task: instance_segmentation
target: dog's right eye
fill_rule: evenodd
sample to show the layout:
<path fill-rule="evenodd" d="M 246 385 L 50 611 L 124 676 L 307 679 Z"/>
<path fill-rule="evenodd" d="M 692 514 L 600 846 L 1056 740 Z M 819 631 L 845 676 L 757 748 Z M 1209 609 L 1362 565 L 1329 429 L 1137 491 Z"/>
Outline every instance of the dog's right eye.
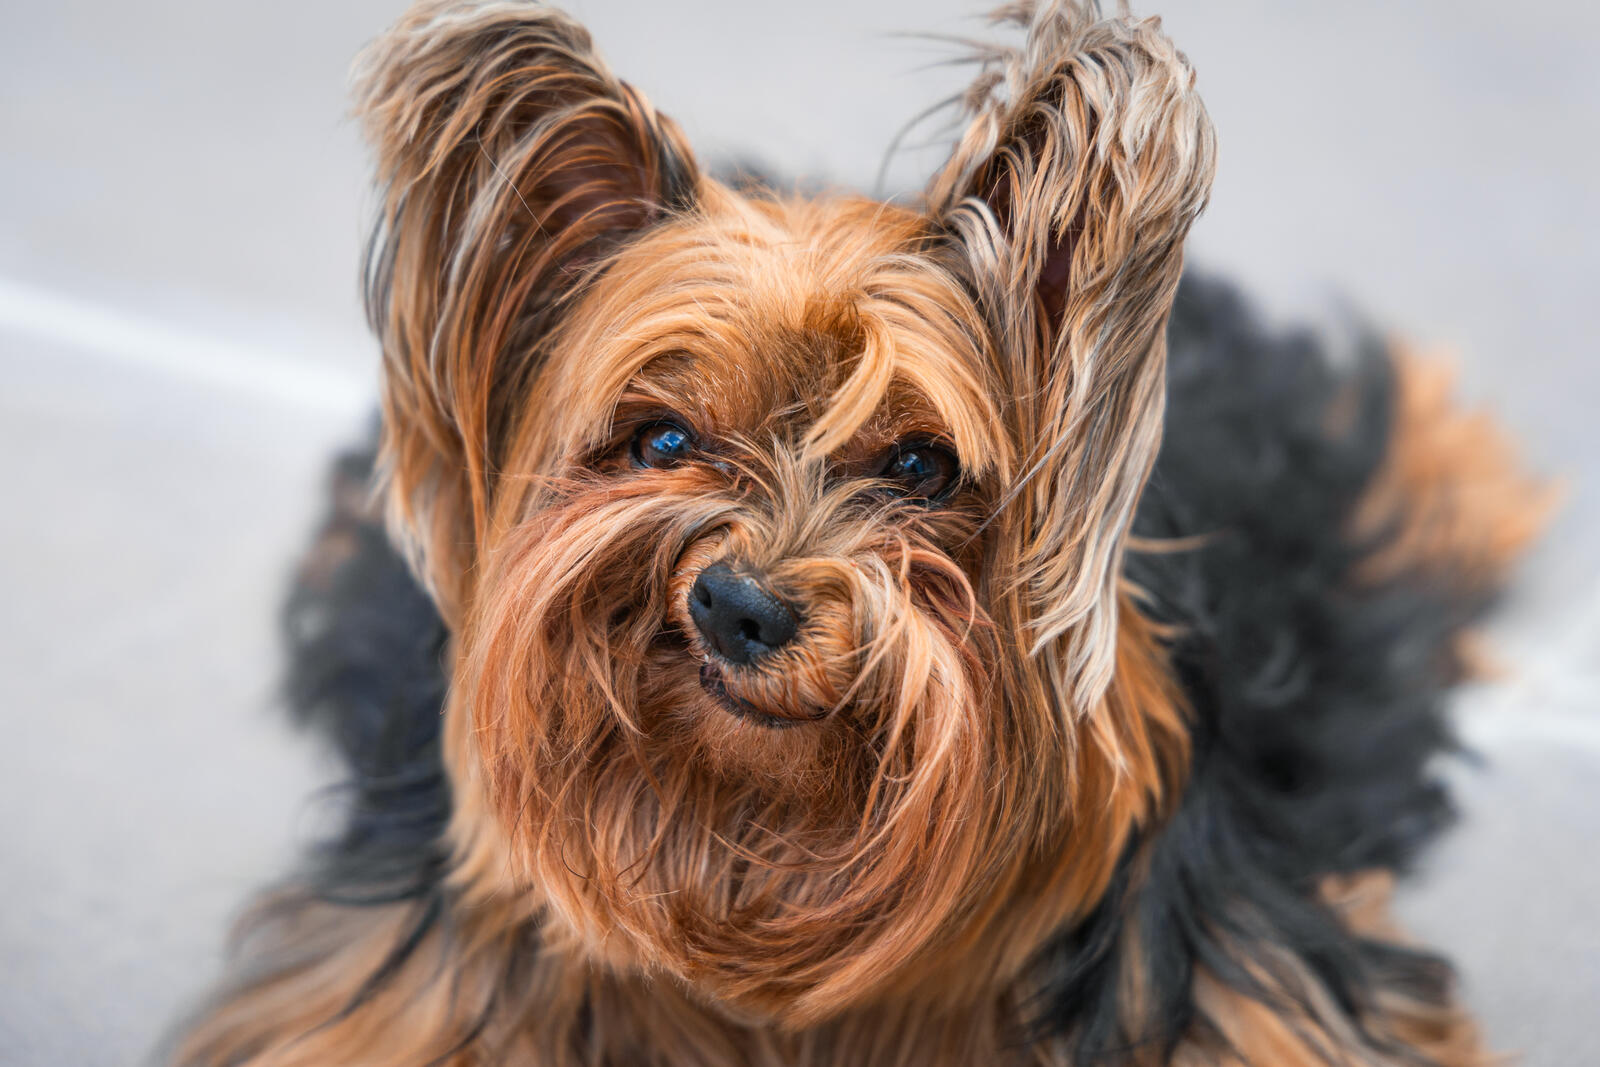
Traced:
<path fill-rule="evenodd" d="M 639 466 L 650 468 L 669 468 L 677 465 L 692 453 L 694 446 L 693 434 L 674 422 L 663 421 L 650 424 L 638 431 L 633 440 L 632 450 L 634 461 Z"/>
<path fill-rule="evenodd" d="M 954 490 L 961 474 L 957 457 L 948 449 L 928 441 L 898 442 L 891 451 L 879 476 L 896 495 L 931 506 L 942 503 Z"/>

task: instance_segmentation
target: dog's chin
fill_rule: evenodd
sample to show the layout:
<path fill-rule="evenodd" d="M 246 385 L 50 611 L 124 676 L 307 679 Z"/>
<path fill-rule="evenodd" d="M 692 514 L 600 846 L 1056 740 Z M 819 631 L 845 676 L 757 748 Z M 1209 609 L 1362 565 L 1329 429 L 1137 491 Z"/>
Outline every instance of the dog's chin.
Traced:
<path fill-rule="evenodd" d="M 809 701 L 777 698 L 755 686 L 743 685 L 733 673 L 714 662 L 690 662 L 674 669 L 672 684 L 661 688 L 671 693 L 670 706 L 664 709 L 664 743 L 681 747 L 693 767 L 710 781 L 737 788 L 754 788 L 764 794 L 813 801 L 836 790 L 843 760 L 850 758 L 846 743 L 851 731 L 845 717 Z"/>
<path fill-rule="evenodd" d="M 798 716 L 763 708 L 731 687 L 721 667 L 707 661 L 699 670 L 700 687 L 712 698 L 715 703 L 734 717 L 767 729 L 786 729 L 810 723 L 815 724 L 827 716 L 825 708 Z"/>

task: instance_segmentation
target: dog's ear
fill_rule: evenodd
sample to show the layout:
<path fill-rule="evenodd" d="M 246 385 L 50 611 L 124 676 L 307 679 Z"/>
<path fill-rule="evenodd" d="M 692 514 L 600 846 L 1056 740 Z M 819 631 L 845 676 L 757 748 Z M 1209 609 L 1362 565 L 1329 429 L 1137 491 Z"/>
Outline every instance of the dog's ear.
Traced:
<path fill-rule="evenodd" d="M 1110 678 L 1115 647 L 1118 571 L 1131 516 L 1158 449 L 1164 398 L 1165 327 L 1181 269 L 1183 239 L 1208 198 L 1214 158 L 1214 138 L 1185 57 L 1162 35 L 1158 20 L 1099 19 L 1093 3 L 1010 4 L 996 18 L 1026 27 L 1022 47 L 989 51 L 967 102 L 973 117 L 948 164 L 929 187 L 930 208 L 952 240 L 956 270 L 966 275 L 990 321 L 1022 464 L 997 521 L 1009 530 L 1035 654 L 1051 648 L 1059 689 L 1080 710 L 1096 704 Z"/>
<path fill-rule="evenodd" d="M 384 353 L 384 462 L 397 525 L 420 557 L 414 561 L 447 612 L 485 521 L 499 448 L 518 416 L 551 327 L 611 251 L 661 218 L 690 206 L 699 176 L 677 127 L 605 68 L 581 25 L 543 5 L 448 0 L 420 4 L 370 47 L 357 68 L 358 111 L 375 152 L 382 201 L 365 268 L 368 312 Z"/>

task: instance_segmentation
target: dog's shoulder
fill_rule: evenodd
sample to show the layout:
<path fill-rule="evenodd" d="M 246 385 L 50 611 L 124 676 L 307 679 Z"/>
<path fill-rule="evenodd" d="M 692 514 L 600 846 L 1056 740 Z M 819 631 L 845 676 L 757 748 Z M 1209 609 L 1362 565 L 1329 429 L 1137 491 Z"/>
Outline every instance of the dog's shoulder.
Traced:
<path fill-rule="evenodd" d="M 1467 637 L 1493 605 L 1513 556 L 1533 529 L 1478 523 L 1461 509 L 1494 485 L 1497 498 L 1483 515 L 1521 514 L 1515 504 L 1534 492 L 1507 454 L 1484 455 L 1481 435 L 1445 432 L 1460 417 L 1416 393 L 1430 378 L 1374 331 L 1358 327 L 1338 345 L 1313 331 L 1269 329 L 1231 285 L 1190 275 L 1181 284 L 1170 323 L 1168 392 L 1163 445 L 1139 508 L 1126 573 L 1147 613 L 1170 635 L 1170 655 L 1191 716 L 1193 746 L 1188 781 L 1171 816 L 1128 849 L 1118 880 L 1097 911 L 1045 956 L 1053 1029 L 1075 1035 L 1080 1055 L 1094 1057 L 1129 1039 L 1171 1047 L 1198 1033 L 1229 1035 L 1250 1003 L 1301 1018 L 1311 1031 L 1342 1032 L 1385 1063 L 1408 1023 L 1376 1006 L 1381 1002 L 1432 1005 L 1450 1041 L 1468 1032 L 1451 1008 L 1451 970 L 1445 960 L 1357 929 L 1335 904 L 1337 887 L 1409 866 L 1454 815 L 1435 757 L 1456 747 L 1446 715 L 1448 694 L 1474 667 Z M 1116 991 L 1131 972 L 1143 978 L 1146 1033 L 1131 1035 Z"/>
<path fill-rule="evenodd" d="M 1448 821 L 1448 798 L 1427 767 L 1432 756 L 1453 745 L 1443 711 L 1449 688 L 1469 677 L 1475 665 L 1468 636 L 1495 604 L 1515 555 L 1536 530 L 1540 495 L 1502 444 L 1476 424 L 1466 428 L 1441 395 L 1433 371 L 1358 323 L 1338 345 L 1313 331 L 1268 329 L 1234 289 L 1218 281 L 1188 276 L 1179 291 L 1169 333 L 1170 362 L 1164 443 L 1135 524 L 1145 550 L 1133 553 L 1128 575 L 1145 592 L 1153 615 L 1175 632 L 1174 659 L 1195 718 L 1197 774 L 1208 760 L 1228 763 L 1231 783 L 1256 790 L 1239 808 L 1269 825 L 1286 873 L 1301 877 L 1405 866 L 1430 835 Z"/>

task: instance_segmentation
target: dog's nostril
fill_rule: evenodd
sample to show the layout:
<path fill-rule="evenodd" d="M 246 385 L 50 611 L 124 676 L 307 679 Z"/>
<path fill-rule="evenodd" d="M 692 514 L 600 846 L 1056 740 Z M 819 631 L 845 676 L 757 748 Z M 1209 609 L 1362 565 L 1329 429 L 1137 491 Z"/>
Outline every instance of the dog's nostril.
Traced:
<path fill-rule="evenodd" d="M 736 664 L 747 664 L 789 643 L 798 630 L 796 615 L 791 605 L 772 591 L 760 578 L 746 569 L 737 570 L 727 562 L 721 562 L 707 567 L 695 580 L 689 600 L 691 618 L 709 646 L 723 659 Z"/>

